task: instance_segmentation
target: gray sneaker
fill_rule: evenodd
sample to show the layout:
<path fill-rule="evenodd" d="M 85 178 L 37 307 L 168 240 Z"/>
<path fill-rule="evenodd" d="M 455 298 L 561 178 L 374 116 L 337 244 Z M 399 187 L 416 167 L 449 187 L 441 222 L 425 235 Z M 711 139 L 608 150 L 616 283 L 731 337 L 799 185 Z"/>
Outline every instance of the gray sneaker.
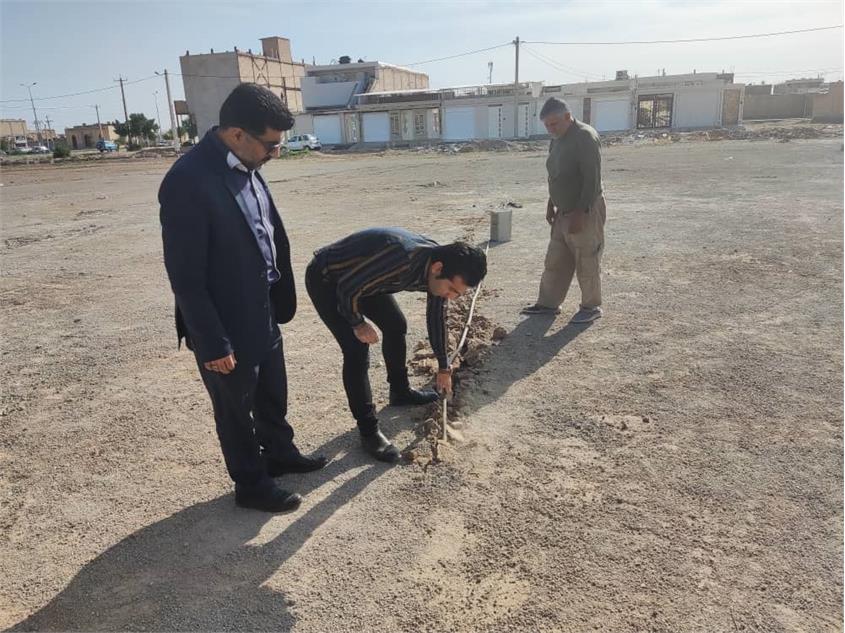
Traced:
<path fill-rule="evenodd" d="M 571 318 L 570 323 L 579 324 L 585 324 L 596 320 L 602 317 L 603 311 L 601 307 L 589 308 L 581 307 L 577 313 Z"/>
<path fill-rule="evenodd" d="M 555 314 L 556 315 L 561 313 L 561 309 L 547 306 L 543 306 L 539 304 L 534 304 L 524 308 L 519 312 L 522 314 L 528 315 L 532 315 Z"/>

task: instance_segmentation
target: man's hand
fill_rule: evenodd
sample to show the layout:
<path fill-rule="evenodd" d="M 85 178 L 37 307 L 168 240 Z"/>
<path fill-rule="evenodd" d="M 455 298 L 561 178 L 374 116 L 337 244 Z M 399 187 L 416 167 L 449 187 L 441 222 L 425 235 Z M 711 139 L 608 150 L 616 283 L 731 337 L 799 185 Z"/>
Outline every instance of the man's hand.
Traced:
<path fill-rule="evenodd" d="M 438 370 L 436 377 L 436 389 L 439 394 L 445 393 L 450 398 L 452 394 L 452 377 L 451 370 Z"/>
<path fill-rule="evenodd" d="M 236 360 L 234 354 L 230 354 L 227 356 L 219 359 L 206 362 L 204 364 L 205 369 L 224 374 L 228 374 L 236 367 Z"/>
<path fill-rule="evenodd" d="M 556 213 L 556 209 L 550 197 L 547 203 L 546 218 L 548 224 L 553 225 Z"/>
<path fill-rule="evenodd" d="M 580 233 L 584 228 L 586 213 L 582 210 L 576 209 L 567 214 L 568 222 L 566 232 L 572 234 Z"/>
<path fill-rule="evenodd" d="M 353 328 L 354 333 L 358 340 L 366 344 L 374 344 L 378 342 L 379 338 L 375 328 L 367 322 L 363 322 Z"/>

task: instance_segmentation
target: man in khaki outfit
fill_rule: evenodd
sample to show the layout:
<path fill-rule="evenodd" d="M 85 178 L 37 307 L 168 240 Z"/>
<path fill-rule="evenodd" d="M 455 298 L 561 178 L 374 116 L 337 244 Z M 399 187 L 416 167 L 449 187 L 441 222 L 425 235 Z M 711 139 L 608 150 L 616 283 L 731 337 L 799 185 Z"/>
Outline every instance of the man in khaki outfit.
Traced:
<path fill-rule="evenodd" d="M 600 142 L 596 129 L 573 118 L 566 103 L 554 97 L 547 100 L 539 115 L 552 138 L 547 165 L 550 198 L 547 204 L 546 218 L 551 227 L 551 237 L 548 247 L 537 302 L 521 311 L 525 314 L 558 314 L 575 273 L 581 290 L 580 310 L 571 318 L 571 323 L 587 323 L 602 317 L 601 298 L 600 260 L 604 245 L 604 227 L 606 216 L 605 200 L 602 194 Z"/>

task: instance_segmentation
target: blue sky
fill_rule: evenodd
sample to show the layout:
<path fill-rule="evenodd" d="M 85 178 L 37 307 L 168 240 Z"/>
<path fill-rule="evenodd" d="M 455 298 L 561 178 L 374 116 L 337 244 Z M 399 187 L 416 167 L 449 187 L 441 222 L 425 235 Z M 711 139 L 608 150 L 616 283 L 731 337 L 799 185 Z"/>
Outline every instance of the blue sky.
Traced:
<path fill-rule="evenodd" d="M 123 119 L 119 90 L 113 80 L 121 75 L 133 82 L 126 87 L 128 110 L 156 117 L 154 91 L 158 90 L 163 125 L 167 127 L 164 80 L 153 76 L 156 69 L 179 73 L 179 58 L 184 52 L 260 48 L 259 38 L 274 35 L 291 38 L 293 57 L 324 64 L 344 54 L 402 65 L 511 42 L 518 34 L 523 41 L 612 41 L 695 38 L 772 32 L 843 24 L 843 4 L 840 0 L 811 2 L 735 1 L 576 2 L 414 1 L 263 2 L 204 0 L 136 1 L 0 0 L 0 115 L 4 118 L 33 118 L 23 83 L 38 82 L 33 89 L 39 118 L 49 117 L 56 128 L 96 121 L 93 104 L 99 104 L 102 120 Z M 563 46 L 528 44 L 520 55 L 520 79 L 560 83 L 612 77 L 616 69 L 627 69 L 631 74 L 650 75 L 665 67 L 667 73 L 733 70 L 740 82 L 776 81 L 790 77 L 823 75 L 830 80 L 843 78 L 843 29 L 826 31 L 767 38 L 703 43 L 614 46 Z M 494 63 L 493 82 L 513 81 L 514 47 L 508 46 L 492 51 L 413 67 L 428 73 L 433 87 L 486 83 L 489 60 Z M 180 77 L 172 77 L 174 99 L 184 96 Z M 91 94 L 54 99 L 50 96 L 107 88 Z"/>

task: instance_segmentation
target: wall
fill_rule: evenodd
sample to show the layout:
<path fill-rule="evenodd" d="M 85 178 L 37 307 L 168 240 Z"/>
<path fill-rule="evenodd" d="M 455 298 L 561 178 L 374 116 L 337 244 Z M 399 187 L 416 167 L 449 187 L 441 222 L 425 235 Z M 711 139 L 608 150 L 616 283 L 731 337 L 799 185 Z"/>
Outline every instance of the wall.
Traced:
<path fill-rule="evenodd" d="M 400 90 L 425 89 L 429 88 L 428 74 L 416 72 L 401 68 L 397 68 L 389 66 L 379 66 L 376 71 L 376 79 L 372 86 L 367 92 L 382 92 Z"/>
<path fill-rule="evenodd" d="M 219 110 L 224 100 L 239 83 L 238 53 L 203 54 L 197 55 L 193 54 L 180 57 L 180 64 L 185 95 L 189 111 L 194 114 L 198 130 L 200 138 L 212 127 L 219 123 Z"/>
<path fill-rule="evenodd" d="M 211 54 L 193 54 L 180 57 L 183 86 L 189 111 L 195 115 L 199 136 L 203 136 L 207 130 L 218 124 L 220 106 L 233 89 L 242 82 L 252 82 L 266 86 L 286 102 L 289 109 L 294 113 L 303 111 L 300 81 L 304 74 L 304 65 L 300 63 L 291 63 L 242 52 L 223 52 Z"/>
<path fill-rule="evenodd" d="M 237 52 L 237 66 L 241 81 L 256 83 L 267 87 L 282 98 L 291 112 L 303 112 L 301 81 L 305 74 L 304 64 L 289 62 L 242 52 Z"/>
<path fill-rule="evenodd" d="M 26 136 L 28 131 L 26 121 L 22 119 L 2 119 L 0 122 L 0 136 L 5 138 L 8 137 Z"/>
<path fill-rule="evenodd" d="M 743 112 L 743 120 L 766 119 L 797 118 L 807 117 L 812 114 L 813 95 L 804 94 L 770 95 L 747 94 L 744 99 Z"/>
<path fill-rule="evenodd" d="M 814 122 L 832 122 L 843 123 L 843 81 L 829 83 L 829 92 L 826 94 L 817 94 L 813 96 L 813 110 L 812 114 Z"/>

